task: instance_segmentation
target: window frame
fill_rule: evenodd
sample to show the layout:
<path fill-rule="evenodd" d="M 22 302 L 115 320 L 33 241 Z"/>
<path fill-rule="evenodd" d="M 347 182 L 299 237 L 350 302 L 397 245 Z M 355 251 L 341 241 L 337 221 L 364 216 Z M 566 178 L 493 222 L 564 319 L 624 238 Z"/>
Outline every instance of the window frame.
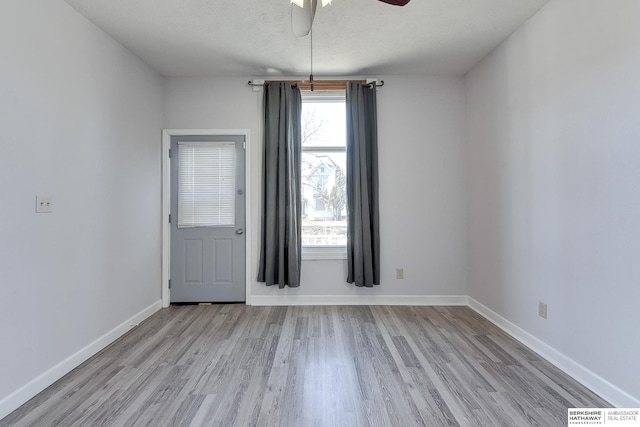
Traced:
<path fill-rule="evenodd" d="M 347 260 L 347 245 L 306 245 L 302 244 L 302 260 Z M 331 103 L 346 103 L 346 90 L 316 91 L 313 92 L 304 90 L 301 91 L 302 103 L 309 102 L 318 103 L 322 102 Z M 302 152 L 346 153 L 346 140 L 344 146 L 302 146 Z"/>

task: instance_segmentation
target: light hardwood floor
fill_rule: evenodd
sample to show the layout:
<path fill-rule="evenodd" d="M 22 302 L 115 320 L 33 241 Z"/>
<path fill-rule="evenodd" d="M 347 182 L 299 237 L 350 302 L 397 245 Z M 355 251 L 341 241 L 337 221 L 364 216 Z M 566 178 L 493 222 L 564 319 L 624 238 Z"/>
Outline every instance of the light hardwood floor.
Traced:
<path fill-rule="evenodd" d="M 566 426 L 567 407 L 606 407 L 610 405 L 470 309 L 465 307 L 320 306 L 290 307 L 253 307 L 242 305 L 215 305 L 207 306 L 173 306 L 159 312 L 1 421 L 1 426 L 354 426 Z"/>

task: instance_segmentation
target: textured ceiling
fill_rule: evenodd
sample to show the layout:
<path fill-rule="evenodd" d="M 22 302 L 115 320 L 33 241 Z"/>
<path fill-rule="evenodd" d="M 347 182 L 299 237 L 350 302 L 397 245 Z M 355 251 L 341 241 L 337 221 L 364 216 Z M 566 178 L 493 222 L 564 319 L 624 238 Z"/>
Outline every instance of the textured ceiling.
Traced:
<path fill-rule="evenodd" d="M 198 76 L 221 75 L 264 76 L 278 75 L 289 76 L 308 75 L 310 67 L 310 37 L 296 38 L 291 30 L 291 5 L 288 0 L 64 0 L 69 4 L 165 76 Z M 315 76 L 410 74 L 463 74 L 550 0 L 414 0 L 404 7 L 395 7 L 373 0 L 334 0 L 331 5 L 323 8 L 319 6 L 313 28 L 313 66 Z"/>

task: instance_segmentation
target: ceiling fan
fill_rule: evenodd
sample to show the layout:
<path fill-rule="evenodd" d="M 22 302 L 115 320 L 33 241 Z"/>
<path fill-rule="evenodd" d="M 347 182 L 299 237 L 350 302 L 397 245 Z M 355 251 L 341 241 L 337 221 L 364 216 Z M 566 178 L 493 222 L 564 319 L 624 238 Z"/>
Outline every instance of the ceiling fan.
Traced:
<path fill-rule="evenodd" d="M 291 0 L 292 6 L 292 16 L 291 20 L 292 24 L 292 31 L 296 36 L 300 37 L 308 35 L 311 30 L 318 2 L 320 2 L 323 7 L 331 3 L 331 0 Z M 377 0 L 395 6 L 404 6 L 409 3 L 410 0 Z"/>

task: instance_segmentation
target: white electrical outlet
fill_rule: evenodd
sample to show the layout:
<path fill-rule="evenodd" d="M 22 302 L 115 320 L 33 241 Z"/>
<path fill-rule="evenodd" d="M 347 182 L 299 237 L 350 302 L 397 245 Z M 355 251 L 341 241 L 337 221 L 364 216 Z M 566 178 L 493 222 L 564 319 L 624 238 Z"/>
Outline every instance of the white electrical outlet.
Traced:
<path fill-rule="evenodd" d="M 53 212 L 53 205 L 52 198 L 48 196 L 36 196 L 36 213 L 49 213 Z"/>
<path fill-rule="evenodd" d="M 404 272 L 403 268 L 397 268 L 396 271 L 396 278 L 399 279 L 403 279 L 404 273 Z"/>
<path fill-rule="evenodd" d="M 545 302 L 539 301 L 539 316 L 545 319 L 547 319 L 547 305 Z"/>

